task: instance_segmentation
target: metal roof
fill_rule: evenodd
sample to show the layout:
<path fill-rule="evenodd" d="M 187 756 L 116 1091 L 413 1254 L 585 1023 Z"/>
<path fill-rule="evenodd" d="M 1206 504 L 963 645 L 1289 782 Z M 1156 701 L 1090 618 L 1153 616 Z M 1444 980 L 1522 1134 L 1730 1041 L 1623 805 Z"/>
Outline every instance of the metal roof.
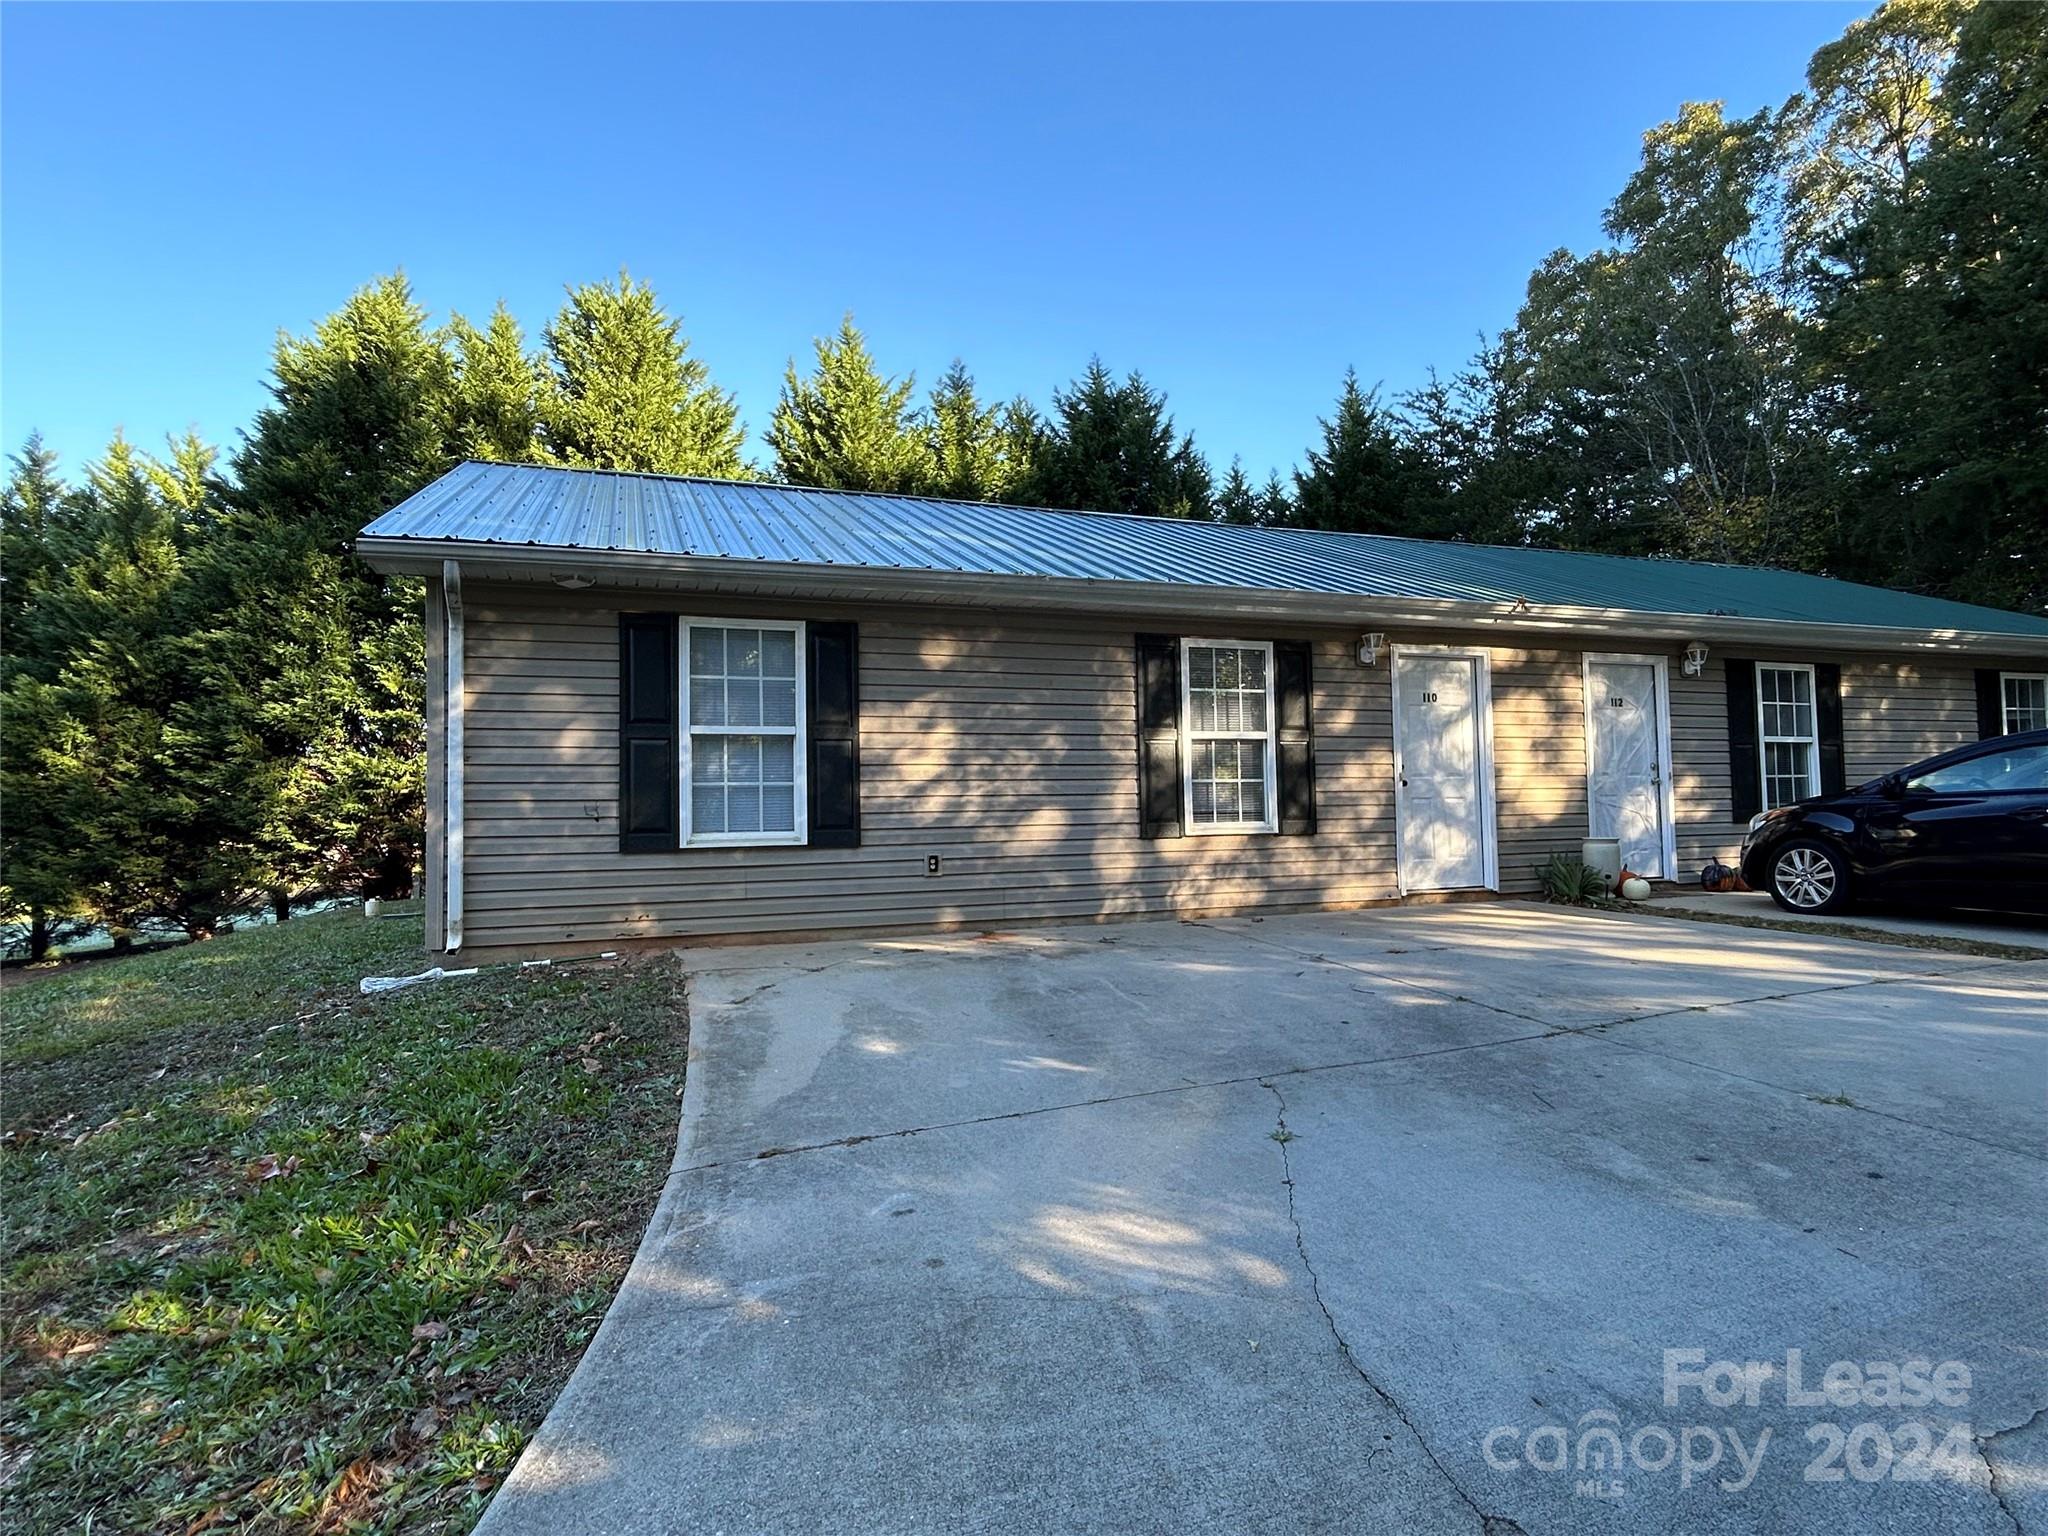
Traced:
<path fill-rule="evenodd" d="M 1049 509 L 649 474 L 464 462 L 363 529 L 365 539 L 632 553 L 710 560 L 987 577 L 1040 577 L 1378 598 L 1547 606 L 2048 638 L 2048 619 L 1775 569 Z"/>

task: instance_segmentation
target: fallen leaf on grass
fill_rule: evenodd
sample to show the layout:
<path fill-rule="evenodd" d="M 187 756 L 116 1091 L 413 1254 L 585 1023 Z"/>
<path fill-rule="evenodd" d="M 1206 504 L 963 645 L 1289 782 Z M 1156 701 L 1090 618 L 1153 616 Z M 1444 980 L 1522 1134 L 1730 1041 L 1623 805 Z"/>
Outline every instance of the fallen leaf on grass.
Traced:
<path fill-rule="evenodd" d="M 540 1187 L 523 1191 L 520 1198 L 522 1204 L 529 1205 L 543 1203 L 551 1198 L 552 1192 L 549 1187 Z"/>
<path fill-rule="evenodd" d="M 410 1335 L 416 1340 L 437 1340 L 446 1336 L 449 1330 L 446 1322 L 436 1321 L 428 1321 L 414 1325 Z"/>
<path fill-rule="evenodd" d="M 567 1236 L 576 1237 L 600 1229 L 603 1224 L 601 1220 L 596 1218 L 588 1218 L 577 1222 L 568 1229 Z"/>
<path fill-rule="evenodd" d="M 331 1487 L 315 1516 L 312 1529 L 320 1533 L 337 1531 L 366 1518 L 371 1496 L 391 1481 L 395 1471 L 394 1466 L 364 1456 L 349 1464 Z"/>
<path fill-rule="evenodd" d="M 300 1158 L 294 1154 L 281 1161 L 274 1153 L 263 1155 L 246 1166 L 244 1176 L 249 1182 L 263 1182 L 276 1178 L 289 1176 L 300 1167 Z"/>
<path fill-rule="evenodd" d="M 408 1427 L 412 1437 L 417 1440 L 428 1440 L 439 1432 L 439 1418 L 437 1410 L 433 1405 L 424 1406 L 415 1414 Z"/>

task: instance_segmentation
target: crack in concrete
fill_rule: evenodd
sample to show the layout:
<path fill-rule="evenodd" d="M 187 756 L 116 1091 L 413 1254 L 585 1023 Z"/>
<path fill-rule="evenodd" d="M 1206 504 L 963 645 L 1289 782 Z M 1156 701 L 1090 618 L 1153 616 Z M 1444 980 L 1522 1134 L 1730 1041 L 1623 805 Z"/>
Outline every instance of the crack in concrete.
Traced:
<path fill-rule="evenodd" d="M 1615 1047 L 1675 1062 L 1741 1082 L 1806 1099 L 1812 1098 L 1812 1089 L 1791 1086 L 1739 1072 L 1672 1052 L 1609 1036 L 1587 1035 Z M 1918 1121 L 1906 1116 L 1859 1103 L 1832 1106 L 1872 1115 L 1912 1129 L 1965 1141 L 1982 1148 L 2039 1162 L 2048 1162 L 2048 1154 L 2036 1153 L 1949 1128 Z"/>
<path fill-rule="evenodd" d="M 1987 1471 L 1991 1496 L 2010 1522 L 2017 1536 L 2024 1536 L 2023 1526 L 2018 1513 L 2009 1501 L 2009 1496 L 2002 1486 L 1997 1467 L 1991 1456 L 1991 1449 L 1998 1440 L 2028 1430 L 2048 1412 L 2048 1405 L 2044 1405 L 2018 1424 L 1975 1437 L 1974 1442 Z"/>
<path fill-rule="evenodd" d="M 1287 953 L 1384 982 L 1460 1002 L 1521 1021 L 1545 1026 L 1545 1037 L 1576 1036 L 1604 1042 L 1780 1092 L 1809 1097 L 1807 1090 L 1744 1074 L 1672 1052 L 1628 1042 L 1604 1032 L 1619 1026 L 1697 1014 L 1703 1016 L 1722 1010 L 1855 990 L 1924 983 L 2001 967 L 2012 962 L 1997 961 L 1959 971 L 1947 968 L 1794 989 L 1777 993 L 1663 1009 L 1580 1025 L 1553 1023 L 1539 1017 L 1405 977 L 1389 975 L 1352 962 L 1330 959 L 1326 954 L 1307 952 L 1261 936 L 1199 924 L 1221 934 L 1232 935 Z M 1911 1128 L 2038 1161 L 2048 1161 L 2048 1157 L 1862 1104 L 1846 1106 Z"/>
<path fill-rule="evenodd" d="M 1729 999 L 1626 1015 L 1589 1024 L 1562 1024 L 1405 976 L 1387 973 L 1357 962 L 1330 958 L 1325 952 L 1313 952 L 1266 937 L 1208 923 L 1193 923 L 1215 933 L 1235 937 L 1304 959 L 1342 969 L 1392 985 L 1464 1003 L 1525 1022 L 1540 1024 L 1561 1033 L 1576 1033 L 1691 1013 L 1706 1013 L 1719 1009 L 1871 987 L 1925 982 L 1957 974 L 1992 969 L 2011 962 L 1997 962 L 1966 968 L 1963 973 L 1948 967 L 1801 988 L 1755 997 Z"/>
<path fill-rule="evenodd" d="M 1081 1109 L 1233 1086 L 1264 1085 L 1267 1079 L 1295 1077 L 1422 1059 L 1548 1039 L 1558 1032 L 1547 1030 L 1504 1038 L 1298 1067 L 1279 1068 L 1216 1079 L 1185 1081 L 1171 1085 L 873 1132 L 851 1134 L 816 1142 L 766 1148 L 759 1151 L 695 1163 L 671 1169 L 665 1182 L 686 1174 L 815 1151 L 848 1148 L 874 1141 L 907 1138 L 927 1133 L 1030 1118 Z"/>
<path fill-rule="evenodd" d="M 1524 1536 L 1522 1529 L 1514 1520 L 1485 1510 L 1446 1466 L 1399 1401 L 1367 1371 L 1340 1328 L 1322 1292 L 1319 1275 L 1308 1252 L 1296 1202 L 1290 1143 L 1295 1139 L 1286 1122 L 1286 1101 L 1276 1082 L 1260 1079 L 1259 1084 L 1273 1094 L 1278 1106 L 1277 1128 L 1273 1138 L 1280 1148 L 1288 1219 L 1294 1234 L 1296 1249 L 1310 1283 L 1311 1295 L 1344 1362 L 1406 1428 L 1436 1472 L 1479 1520 L 1482 1536 Z"/>

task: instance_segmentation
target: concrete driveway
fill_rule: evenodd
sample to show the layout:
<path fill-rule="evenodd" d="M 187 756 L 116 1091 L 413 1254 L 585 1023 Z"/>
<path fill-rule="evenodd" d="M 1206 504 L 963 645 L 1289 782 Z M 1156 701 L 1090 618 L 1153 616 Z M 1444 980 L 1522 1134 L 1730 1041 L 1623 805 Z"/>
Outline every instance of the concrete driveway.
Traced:
<path fill-rule="evenodd" d="M 692 1056 L 677 1167 L 634 1270 L 565 1396 L 484 1520 L 485 1536 L 549 1532 L 1158 1532 L 2048 1531 L 2048 1221 L 2048 967 L 1774 933 L 1506 904 L 692 952 Z M 1847 1403 L 1788 1403 L 1788 1350 L 1811 1390 L 1832 1361 L 1859 1362 Z M 1904 1390 L 1946 1398 L 1911 1407 L 1888 1399 L 1883 1362 L 1926 1361 Z"/>

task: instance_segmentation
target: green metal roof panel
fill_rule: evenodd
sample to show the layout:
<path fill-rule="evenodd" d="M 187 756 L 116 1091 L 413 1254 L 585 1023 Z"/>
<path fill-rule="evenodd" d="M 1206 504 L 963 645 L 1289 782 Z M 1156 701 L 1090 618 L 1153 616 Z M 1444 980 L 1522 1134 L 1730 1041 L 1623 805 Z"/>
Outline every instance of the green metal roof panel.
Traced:
<path fill-rule="evenodd" d="M 2048 619 L 1775 569 L 1082 512 L 801 488 L 762 483 L 471 462 L 460 465 L 363 529 L 366 538 L 487 544 L 981 576 L 1042 577 L 1387 598 L 1504 603 L 1935 631 L 1959 630 L 2048 639 Z"/>

